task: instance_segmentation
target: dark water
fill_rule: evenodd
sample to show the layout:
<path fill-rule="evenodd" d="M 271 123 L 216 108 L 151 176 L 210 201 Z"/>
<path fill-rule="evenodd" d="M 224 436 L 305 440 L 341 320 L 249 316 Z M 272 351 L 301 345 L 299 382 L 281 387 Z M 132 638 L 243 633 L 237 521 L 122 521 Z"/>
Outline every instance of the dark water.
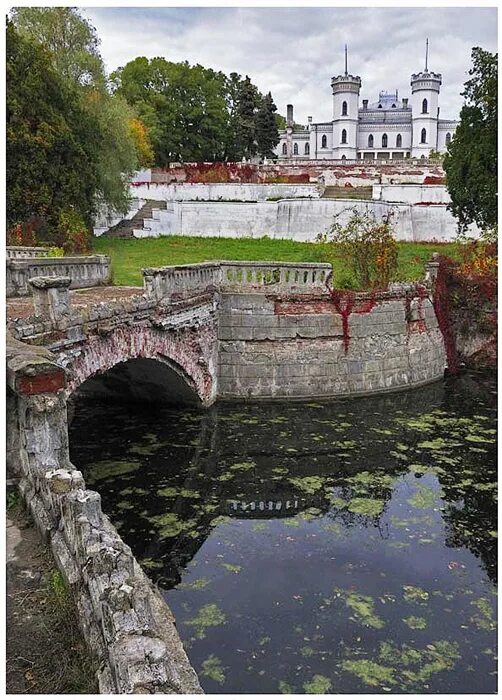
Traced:
<path fill-rule="evenodd" d="M 153 580 L 163 589 L 190 658 L 207 693 L 396 693 L 492 693 L 496 691 L 496 384 L 493 377 L 466 375 L 417 390 L 383 397 L 317 403 L 218 405 L 209 410 L 130 407 L 80 403 L 71 430 L 72 461 L 82 469 L 88 485 L 100 491 L 104 508 Z"/>

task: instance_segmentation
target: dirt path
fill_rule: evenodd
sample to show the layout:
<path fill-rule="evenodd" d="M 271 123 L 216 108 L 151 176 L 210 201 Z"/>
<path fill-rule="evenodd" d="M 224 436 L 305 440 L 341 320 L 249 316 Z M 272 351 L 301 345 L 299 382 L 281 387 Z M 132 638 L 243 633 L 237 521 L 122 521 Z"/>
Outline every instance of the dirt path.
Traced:
<path fill-rule="evenodd" d="M 6 659 L 6 690 L 8 694 L 56 694 L 97 693 L 94 665 L 89 656 L 77 625 L 76 610 L 62 578 L 55 566 L 50 551 L 42 544 L 38 534 L 17 502 L 16 492 L 11 491 L 8 497 L 7 526 L 7 553 L 6 584 L 7 594 L 6 627 L 7 650 Z"/>

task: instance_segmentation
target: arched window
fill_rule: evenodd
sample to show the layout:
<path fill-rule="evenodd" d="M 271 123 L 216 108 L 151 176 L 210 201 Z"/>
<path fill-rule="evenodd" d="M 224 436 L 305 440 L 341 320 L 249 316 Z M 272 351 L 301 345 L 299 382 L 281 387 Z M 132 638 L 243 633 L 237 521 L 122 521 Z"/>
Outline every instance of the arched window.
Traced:
<path fill-rule="evenodd" d="M 307 141 L 307 143 L 305 143 L 304 153 L 305 155 L 309 155 L 310 153 L 310 145 Z"/>
<path fill-rule="evenodd" d="M 378 104 L 378 108 L 381 109 L 382 108 L 382 104 Z"/>
<path fill-rule="evenodd" d="M 342 144 L 346 144 L 347 142 L 347 131 L 344 129 L 343 128 L 341 135 L 341 142 Z"/>
<path fill-rule="evenodd" d="M 348 109 L 346 101 L 343 101 L 342 106 L 342 116 L 347 116 L 348 112 L 347 109 Z"/>
<path fill-rule="evenodd" d="M 424 99 L 422 103 L 422 113 L 427 113 L 428 111 L 428 104 L 427 99 Z"/>
<path fill-rule="evenodd" d="M 445 140 L 446 145 L 448 145 L 451 141 L 451 134 L 449 131 L 446 135 Z"/>
<path fill-rule="evenodd" d="M 298 145 L 295 141 L 293 148 L 293 153 L 294 155 L 298 155 Z"/>
<path fill-rule="evenodd" d="M 368 137 L 368 148 L 373 148 L 374 146 L 374 138 L 372 134 L 371 133 Z"/>
<path fill-rule="evenodd" d="M 394 102 L 392 105 L 392 108 L 396 108 L 396 104 Z"/>
<path fill-rule="evenodd" d="M 402 138 L 401 134 L 398 134 L 396 138 L 396 146 L 397 148 L 401 148 L 402 146 Z"/>
<path fill-rule="evenodd" d="M 382 136 L 382 148 L 387 148 L 388 144 L 388 139 L 387 134 L 384 133 Z"/>
<path fill-rule="evenodd" d="M 321 147 L 323 148 L 327 148 L 327 136 L 323 134 L 321 142 Z"/>
<path fill-rule="evenodd" d="M 427 137 L 426 130 L 424 127 L 421 131 L 421 141 L 419 141 L 423 144 L 427 143 L 426 142 Z"/>
<path fill-rule="evenodd" d="M 283 155 L 287 155 L 287 144 L 284 142 L 282 146 L 282 153 Z"/>
<path fill-rule="evenodd" d="M 344 161 L 346 160 L 346 156 L 344 155 L 342 155 L 341 160 Z"/>

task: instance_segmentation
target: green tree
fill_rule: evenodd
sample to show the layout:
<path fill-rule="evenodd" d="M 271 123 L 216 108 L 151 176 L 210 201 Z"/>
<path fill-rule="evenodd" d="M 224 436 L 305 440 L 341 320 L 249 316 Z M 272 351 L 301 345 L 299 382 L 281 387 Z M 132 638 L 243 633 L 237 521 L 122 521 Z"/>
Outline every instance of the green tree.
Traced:
<path fill-rule="evenodd" d="M 56 71 L 72 93 L 72 99 L 82 109 L 82 124 L 92 124 L 94 130 L 88 141 L 95 146 L 92 150 L 92 161 L 96 166 L 96 187 L 94 192 L 96 205 L 104 205 L 118 212 L 126 212 L 129 202 L 128 178 L 139 165 L 139 158 L 135 138 L 130 126 L 131 122 L 137 115 L 124 99 L 109 93 L 102 60 L 99 51 L 99 40 L 93 26 L 80 13 L 76 8 L 68 7 L 50 8 L 17 8 L 12 11 L 12 20 L 22 36 L 37 42 L 49 52 Z"/>
<path fill-rule="evenodd" d="M 18 34 L 12 24 L 8 21 L 6 37 L 6 72 L 7 84 L 6 107 L 7 219 L 8 226 L 35 217 L 41 217 L 51 225 L 57 225 L 59 213 L 63 208 L 74 208 L 90 226 L 95 205 L 95 193 L 98 182 L 96 151 L 99 147 L 99 126 L 96 120 L 83 109 L 77 93 L 54 69 L 51 57 L 40 45 Z"/>
<path fill-rule="evenodd" d="M 12 9 L 11 18 L 19 32 L 24 36 L 30 37 L 46 47 L 52 54 L 56 70 L 65 78 L 76 82 L 82 85 L 104 85 L 105 79 L 104 67 L 99 51 L 99 41 L 95 28 L 80 13 L 75 7 L 20 7 Z"/>
<path fill-rule="evenodd" d="M 262 157 L 270 158 L 274 156 L 273 150 L 279 142 L 279 135 L 276 122 L 276 114 L 277 109 L 273 101 L 270 91 L 262 100 L 256 116 L 256 138 L 258 151 Z"/>
<path fill-rule="evenodd" d="M 238 153 L 247 158 L 255 156 L 258 150 L 256 127 L 256 117 L 260 101 L 260 96 L 258 91 L 247 75 L 245 80 L 241 81 L 237 104 L 236 132 L 235 135 Z"/>
<path fill-rule="evenodd" d="M 459 231 L 465 232 L 469 224 L 474 222 L 485 231 L 495 231 L 497 224 L 497 70 L 498 56 L 477 47 L 472 49 L 472 67 L 469 72 L 470 78 L 465 84 L 462 96 L 466 99 L 460 114 L 460 121 L 444 159 L 447 187 L 452 201 L 449 207 L 459 223 Z"/>

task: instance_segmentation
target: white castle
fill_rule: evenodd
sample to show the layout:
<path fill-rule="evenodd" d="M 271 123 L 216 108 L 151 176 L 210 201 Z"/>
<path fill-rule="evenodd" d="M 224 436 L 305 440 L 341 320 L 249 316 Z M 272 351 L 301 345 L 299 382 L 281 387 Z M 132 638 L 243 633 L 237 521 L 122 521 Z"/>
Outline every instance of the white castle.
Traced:
<path fill-rule="evenodd" d="M 333 119 L 328 122 L 313 123 L 309 116 L 307 129 L 294 128 L 293 105 L 287 105 L 287 128 L 280 132 L 280 141 L 275 151 L 279 159 L 317 160 L 322 159 L 342 160 L 428 158 L 431 151 L 445 152 L 459 121 L 440 119 L 438 101 L 442 76 L 428 69 L 428 39 L 426 46 L 425 70 L 411 75 L 411 105 L 408 98 L 400 99 L 397 93 L 380 92 L 378 101 L 370 104 L 367 99 L 362 100 L 362 107 L 358 106 L 362 78 L 347 73 L 347 47 L 345 47 L 345 73 L 332 78 L 331 83 L 333 95 Z"/>

